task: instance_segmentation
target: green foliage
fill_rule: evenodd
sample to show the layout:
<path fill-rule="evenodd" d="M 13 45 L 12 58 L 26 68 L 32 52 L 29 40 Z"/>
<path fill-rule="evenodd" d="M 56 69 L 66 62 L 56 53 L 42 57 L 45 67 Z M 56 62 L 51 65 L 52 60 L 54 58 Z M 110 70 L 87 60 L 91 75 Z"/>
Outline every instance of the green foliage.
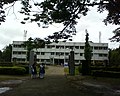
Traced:
<path fill-rule="evenodd" d="M 40 48 L 44 48 L 45 46 L 45 41 L 43 39 L 37 38 L 33 39 L 30 37 L 29 39 L 22 44 L 26 49 L 27 47 L 27 60 L 29 60 L 29 55 L 31 50 L 36 48 L 36 49 Z"/>
<path fill-rule="evenodd" d="M 79 73 L 82 73 L 82 65 L 79 65 L 78 68 L 77 68 Z"/>
<path fill-rule="evenodd" d="M 91 47 L 89 43 L 89 35 L 86 29 L 86 36 L 85 41 L 86 39 L 84 52 L 85 62 L 83 59 L 82 64 L 82 75 L 89 75 L 90 73 L 91 60 L 92 56 L 92 51 Z"/>
<path fill-rule="evenodd" d="M 79 67 L 79 66 L 75 66 L 75 75 L 79 75 L 81 73 L 79 71 L 81 69 L 81 66 Z M 69 68 L 64 68 L 64 72 L 65 72 L 65 74 L 69 74 Z M 80 68 L 80 69 L 79 68 Z"/>
<path fill-rule="evenodd" d="M 86 29 L 86 40 L 85 38 L 86 42 L 85 43 L 84 56 L 86 60 L 91 60 L 92 56 L 92 49 L 89 43 L 89 35 Z"/>
<path fill-rule="evenodd" d="M 18 65 L 18 67 L 22 67 L 25 68 L 25 74 L 29 74 L 29 65 Z"/>
<path fill-rule="evenodd" d="M 110 66 L 120 66 L 120 46 L 119 48 L 111 50 L 109 50 L 109 60 Z"/>
<path fill-rule="evenodd" d="M 120 72 L 120 67 L 113 66 L 111 67 L 97 66 L 91 66 L 91 70 L 98 70 L 109 71 Z"/>
<path fill-rule="evenodd" d="M 81 69 L 82 75 L 90 75 L 91 73 L 91 69 L 90 67 L 91 63 L 90 65 L 91 61 L 87 60 L 82 60 L 82 71 Z"/>
<path fill-rule="evenodd" d="M 0 74 L 5 75 L 25 75 L 26 69 L 23 67 L 19 67 L 16 66 L 12 67 L 0 67 Z"/>
<path fill-rule="evenodd" d="M 120 27 L 118 28 L 113 31 L 114 35 L 111 39 L 110 37 L 111 42 L 117 41 L 115 42 L 120 42 Z"/>
<path fill-rule="evenodd" d="M 22 5 L 22 7 L 20 11 L 20 13 L 26 15 L 24 19 L 21 23 L 24 24 L 28 21 L 29 22 L 33 22 L 35 21 L 40 27 L 41 23 L 40 25 L 41 22 L 43 26 L 44 25 L 48 25 L 54 23 L 63 23 L 63 25 L 65 26 L 62 31 L 57 32 L 57 36 L 56 34 L 52 34 L 54 35 L 48 37 L 48 39 L 49 39 L 53 38 L 56 42 L 57 39 L 64 39 L 72 36 L 72 33 L 76 33 L 75 26 L 76 23 L 77 25 L 77 20 L 80 19 L 81 16 L 86 16 L 89 9 L 91 7 L 97 6 L 98 12 L 102 13 L 103 11 L 107 10 L 108 12 L 107 16 L 104 20 L 105 24 L 110 23 L 117 25 L 119 25 L 120 23 L 120 15 L 119 17 L 120 11 L 120 1 L 118 0 L 43 0 L 45 1 L 37 0 L 36 2 L 29 0 L 3 0 L 1 1 L 0 2 L 0 25 L 1 23 L 1 22 L 5 22 L 6 15 L 5 14 L 10 12 L 7 12 L 5 13 L 6 10 L 3 9 L 3 6 L 9 4 L 11 4 L 12 5 L 7 8 L 4 9 L 8 9 L 10 10 L 12 6 L 14 11 L 14 4 L 18 1 L 20 1 Z M 46 27 L 42 26 L 44 27 L 42 28 L 48 28 Z"/>
<path fill-rule="evenodd" d="M 12 52 L 12 45 L 10 43 L 10 45 L 5 47 L 2 52 L 1 50 L 0 52 L 0 62 L 11 62 Z"/>
<path fill-rule="evenodd" d="M 0 66 L 12 67 L 13 65 L 13 63 L 11 62 L 0 62 Z"/>

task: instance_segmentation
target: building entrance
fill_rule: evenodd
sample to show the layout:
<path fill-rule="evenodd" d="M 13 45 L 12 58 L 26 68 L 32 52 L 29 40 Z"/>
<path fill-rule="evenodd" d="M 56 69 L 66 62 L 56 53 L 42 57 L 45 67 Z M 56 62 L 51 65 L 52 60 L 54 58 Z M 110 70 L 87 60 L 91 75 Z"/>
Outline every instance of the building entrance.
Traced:
<path fill-rule="evenodd" d="M 54 62 L 55 64 L 60 65 L 64 64 L 64 59 L 55 59 Z"/>

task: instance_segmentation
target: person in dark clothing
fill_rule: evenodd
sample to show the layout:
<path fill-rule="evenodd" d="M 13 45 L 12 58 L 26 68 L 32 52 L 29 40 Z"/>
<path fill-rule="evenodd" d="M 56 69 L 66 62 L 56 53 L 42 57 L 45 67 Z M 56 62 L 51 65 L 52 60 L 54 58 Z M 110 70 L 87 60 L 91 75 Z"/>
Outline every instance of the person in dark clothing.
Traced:
<path fill-rule="evenodd" d="M 32 78 L 36 78 L 37 72 L 36 68 L 36 64 L 34 63 L 31 67 L 31 72 L 32 70 L 31 74 L 32 72 Z"/>
<path fill-rule="evenodd" d="M 44 78 L 45 70 L 45 65 L 42 63 L 40 66 L 39 72 L 39 76 L 40 78 Z"/>

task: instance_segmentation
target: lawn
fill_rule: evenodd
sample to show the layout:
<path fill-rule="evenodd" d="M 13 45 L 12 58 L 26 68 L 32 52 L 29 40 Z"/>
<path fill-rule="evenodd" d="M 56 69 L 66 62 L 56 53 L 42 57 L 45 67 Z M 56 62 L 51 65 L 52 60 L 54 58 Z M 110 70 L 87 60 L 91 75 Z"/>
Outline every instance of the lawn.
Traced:
<path fill-rule="evenodd" d="M 27 78 L 29 78 L 29 75 L 21 76 L 9 75 L 0 75 L 0 83 L 1 81 L 10 80 L 17 80 Z"/>

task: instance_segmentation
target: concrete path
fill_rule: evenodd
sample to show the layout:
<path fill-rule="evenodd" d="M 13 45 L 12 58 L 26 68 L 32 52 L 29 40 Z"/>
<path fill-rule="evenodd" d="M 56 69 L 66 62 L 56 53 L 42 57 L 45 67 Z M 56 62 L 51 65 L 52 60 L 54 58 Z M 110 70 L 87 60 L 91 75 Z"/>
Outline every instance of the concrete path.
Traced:
<path fill-rule="evenodd" d="M 75 89 L 72 87 L 70 85 L 67 81 L 67 80 L 64 74 L 64 68 L 60 66 L 47 66 L 50 67 L 46 70 L 46 74 L 44 79 L 38 79 L 40 78 L 34 79 L 29 79 L 25 81 L 17 87 L 16 87 L 13 89 L 5 93 L 1 94 L 0 95 L 1 96 L 85 96 L 84 93 L 80 93 L 79 90 Z"/>
<path fill-rule="evenodd" d="M 31 79 L 29 76 L 29 79 L 23 80 L 23 82 L 18 86 L 13 88 L 13 89 L 6 92 L 2 94 L 0 94 L 0 96 L 120 96 L 120 94 L 119 90 L 115 91 L 108 87 L 103 85 L 100 85 L 98 82 L 94 83 L 83 81 L 79 81 L 79 83 L 73 82 L 73 80 L 70 81 L 70 80 L 67 75 L 67 79 L 64 73 L 64 68 L 61 66 L 46 66 L 49 68 L 46 71 L 45 78 L 43 79 L 38 78 L 36 79 Z"/>

